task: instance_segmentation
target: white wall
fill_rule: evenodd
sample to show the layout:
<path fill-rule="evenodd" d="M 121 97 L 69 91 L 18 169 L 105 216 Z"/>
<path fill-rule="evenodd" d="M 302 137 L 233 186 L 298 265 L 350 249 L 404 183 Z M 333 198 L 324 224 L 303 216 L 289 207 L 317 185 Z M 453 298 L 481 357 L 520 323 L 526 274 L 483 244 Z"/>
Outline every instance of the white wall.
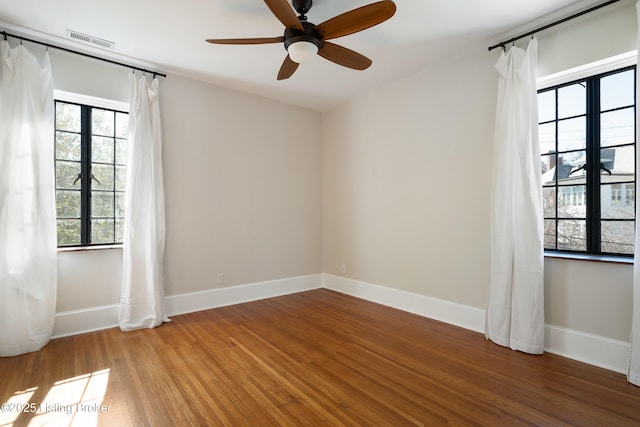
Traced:
<path fill-rule="evenodd" d="M 216 273 L 224 273 L 225 286 L 312 274 L 322 273 L 322 203 L 321 132 L 322 122 L 320 113 L 204 84 L 176 76 L 171 76 L 162 84 L 163 94 L 161 111 L 164 122 L 164 162 L 167 226 L 165 266 L 167 296 L 216 287 Z"/>
<path fill-rule="evenodd" d="M 581 331 L 622 341 L 629 341 L 631 329 L 633 265 L 629 264 L 621 264 L 548 258 L 545 261 L 545 310 L 547 323 L 569 329 Z"/>
<path fill-rule="evenodd" d="M 635 1 L 629 0 L 623 0 L 619 2 L 552 28 L 541 33 L 538 37 L 539 41 L 538 62 L 538 76 L 543 76 L 555 73 L 631 51 L 637 49 L 636 30 L 636 19 Z"/>
<path fill-rule="evenodd" d="M 324 130 L 324 196 L 325 236 L 324 241 L 325 273 L 341 275 L 341 265 L 346 263 L 347 277 L 477 307 L 483 307 L 487 295 L 488 265 L 488 218 L 489 208 L 487 194 L 490 182 L 491 142 L 496 81 L 492 68 L 495 56 L 482 52 L 451 64 L 437 68 L 378 91 L 326 114 Z"/>
<path fill-rule="evenodd" d="M 166 295 L 177 295 L 214 288 L 322 273 L 322 184 L 321 151 L 322 119 L 320 113 L 221 88 L 171 74 L 160 81 L 163 140 L 163 158 L 167 231 L 165 255 Z M 58 252 L 58 313 L 119 303 L 121 283 L 121 249 Z M 56 89 L 127 102 L 130 70 L 56 51 L 51 52 Z M 224 273 L 224 285 L 216 284 L 217 273 Z"/>
<path fill-rule="evenodd" d="M 479 48 L 476 52 L 351 102 L 325 115 L 323 159 L 324 179 L 324 271 L 330 274 L 478 308 L 485 308 L 489 278 L 489 209 L 493 129 L 495 116 L 496 76 L 493 67 L 499 53 Z M 631 266 L 570 260 L 546 259 L 545 290 L 546 320 L 548 324 L 627 342 L 631 323 Z M 539 36 L 540 76 L 635 49 L 636 25 L 634 2 L 622 2 Z M 347 273 L 341 273 L 341 265 L 346 263 Z"/>

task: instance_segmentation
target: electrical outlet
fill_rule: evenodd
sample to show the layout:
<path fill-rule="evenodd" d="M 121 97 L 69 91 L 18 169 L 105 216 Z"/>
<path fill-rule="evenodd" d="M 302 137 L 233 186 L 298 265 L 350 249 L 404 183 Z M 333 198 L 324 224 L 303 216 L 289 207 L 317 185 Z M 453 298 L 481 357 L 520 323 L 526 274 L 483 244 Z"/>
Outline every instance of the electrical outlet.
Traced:
<path fill-rule="evenodd" d="M 342 274 L 346 274 L 347 271 L 346 264 L 342 264 L 341 267 L 341 272 Z"/>
<path fill-rule="evenodd" d="M 222 273 L 218 273 L 217 276 L 217 284 L 223 284 L 224 282 L 224 274 Z"/>

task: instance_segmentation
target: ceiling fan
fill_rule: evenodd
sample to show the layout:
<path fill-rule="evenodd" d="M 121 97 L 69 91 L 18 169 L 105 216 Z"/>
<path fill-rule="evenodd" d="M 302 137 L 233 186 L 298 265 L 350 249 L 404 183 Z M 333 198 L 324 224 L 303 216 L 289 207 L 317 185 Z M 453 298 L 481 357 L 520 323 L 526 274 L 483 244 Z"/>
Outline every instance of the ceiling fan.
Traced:
<path fill-rule="evenodd" d="M 387 0 L 380 1 L 346 12 L 317 25 L 307 21 L 306 14 L 312 6 L 312 0 L 291 0 L 292 6 L 299 15 L 297 16 L 286 0 L 264 0 L 269 9 L 285 27 L 284 36 L 265 38 L 216 39 L 206 39 L 207 42 L 215 44 L 258 44 L 283 43 L 288 53 L 279 71 L 277 79 L 282 80 L 291 77 L 301 63 L 312 58 L 316 53 L 320 56 L 337 64 L 357 70 L 367 69 L 372 63 L 370 59 L 354 51 L 328 41 L 329 40 L 355 33 L 379 24 L 392 17 L 396 11 L 396 7 L 393 1 Z"/>

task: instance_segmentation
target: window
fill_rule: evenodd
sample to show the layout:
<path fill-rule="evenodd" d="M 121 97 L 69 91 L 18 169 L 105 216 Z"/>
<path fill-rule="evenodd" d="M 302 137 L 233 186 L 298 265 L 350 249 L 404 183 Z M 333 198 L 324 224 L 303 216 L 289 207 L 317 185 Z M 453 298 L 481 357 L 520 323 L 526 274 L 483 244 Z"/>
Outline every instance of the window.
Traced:
<path fill-rule="evenodd" d="M 65 101 L 55 100 L 55 154 L 57 229 L 58 246 L 81 246 L 122 243 L 124 217 L 124 195 L 126 175 L 126 169 L 128 122 L 128 112 Z"/>
<path fill-rule="evenodd" d="M 538 92 L 539 114 L 539 127 L 544 217 L 544 244 L 546 250 L 568 251 L 596 254 L 634 255 L 636 156 L 635 133 L 635 66 L 593 76 Z"/>

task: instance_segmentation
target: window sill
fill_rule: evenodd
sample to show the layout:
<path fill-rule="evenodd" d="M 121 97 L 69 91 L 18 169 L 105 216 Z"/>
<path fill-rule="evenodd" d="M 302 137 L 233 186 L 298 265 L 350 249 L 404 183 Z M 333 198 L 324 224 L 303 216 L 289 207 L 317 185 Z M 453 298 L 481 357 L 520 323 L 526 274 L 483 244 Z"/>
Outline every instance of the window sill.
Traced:
<path fill-rule="evenodd" d="M 597 262 L 601 262 L 623 264 L 634 264 L 634 257 L 627 257 L 611 255 L 595 255 L 591 254 L 569 253 L 548 251 L 544 251 L 544 258 L 553 258 L 566 259 L 586 261 Z"/>
<path fill-rule="evenodd" d="M 105 245 L 85 246 L 63 247 L 56 248 L 58 253 L 65 252 L 77 252 L 94 251 L 99 250 L 120 249 L 124 248 L 122 244 L 116 244 L 114 245 Z"/>

